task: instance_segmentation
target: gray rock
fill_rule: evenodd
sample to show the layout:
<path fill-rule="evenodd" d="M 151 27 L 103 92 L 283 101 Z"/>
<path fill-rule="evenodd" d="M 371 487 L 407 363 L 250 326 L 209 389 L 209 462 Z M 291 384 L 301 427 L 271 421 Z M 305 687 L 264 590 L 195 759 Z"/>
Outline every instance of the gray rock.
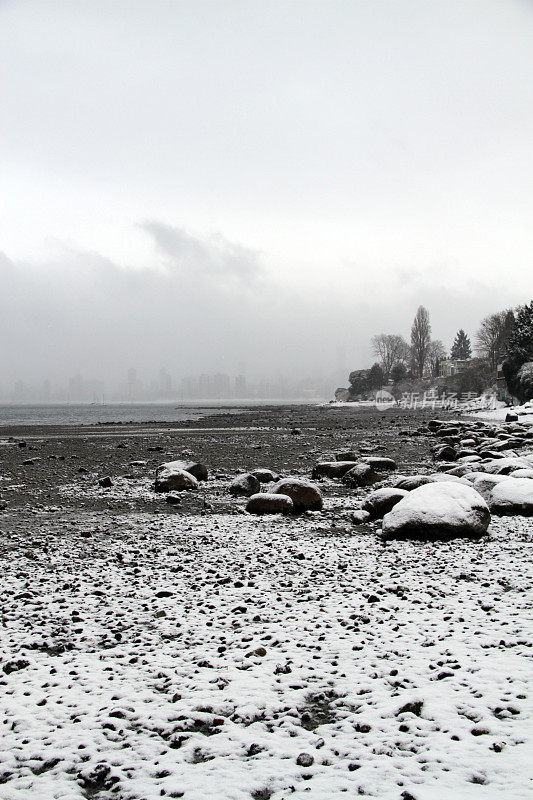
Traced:
<path fill-rule="evenodd" d="M 155 492 L 165 492 L 176 491 L 193 490 L 198 488 L 198 481 L 192 474 L 176 466 L 179 462 L 171 462 L 159 466 L 156 472 L 155 487 Z"/>
<path fill-rule="evenodd" d="M 369 512 L 361 509 L 362 510 L 356 510 L 351 513 L 351 520 L 355 525 L 364 524 L 369 521 L 370 521 L 371 517 Z"/>
<path fill-rule="evenodd" d="M 341 479 L 344 475 L 347 472 L 354 467 L 357 462 L 355 461 L 343 461 L 321 462 L 318 463 L 313 467 L 312 474 L 313 479 L 323 478 L 324 477 Z"/>
<path fill-rule="evenodd" d="M 362 509 L 368 513 L 372 519 L 378 519 L 382 517 L 387 513 L 404 497 L 408 495 L 408 491 L 402 489 L 386 487 L 375 490 L 369 495 L 365 499 L 362 505 Z"/>
<path fill-rule="evenodd" d="M 353 488 L 370 485 L 380 479 L 379 475 L 370 464 L 360 462 L 354 466 L 343 476 L 342 481 L 346 486 Z"/>
<path fill-rule="evenodd" d="M 290 478 L 286 478 L 276 483 L 272 490 L 273 493 L 287 495 L 292 499 L 295 511 L 308 511 L 321 510 L 323 506 L 323 500 L 322 495 L 318 487 L 310 481 L 304 479 Z"/>
<path fill-rule="evenodd" d="M 266 483 L 279 481 L 279 475 L 275 473 L 268 469 L 262 468 L 257 469 L 253 470 L 252 469 L 251 474 L 257 478 L 261 484 Z"/>
<path fill-rule="evenodd" d="M 395 484 L 395 488 L 405 489 L 407 491 L 411 491 L 427 484 L 435 482 L 437 479 L 428 475 L 422 475 L 418 475 L 410 476 L 399 479 Z"/>
<path fill-rule="evenodd" d="M 288 514 L 294 510 L 294 505 L 292 499 L 288 495 L 272 493 L 258 493 L 253 495 L 249 498 L 246 507 L 247 512 L 260 515 L 265 514 Z"/>
<path fill-rule="evenodd" d="M 397 469 L 397 465 L 394 459 L 388 457 L 372 456 L 367 457 L 362 457 L 361 460 L 368 464 L 378 471 L 382 470 L 385 471 L 392 471 Z"/>
<path fill-rule="evenodd" d="M 230 483 L 229 492 L 234 496 L 245 496 L 249 497 L 254 494 L 259 492 L 260 488 L 260 483 L 257 477 L 256 477 L 251 473 L 244 473 L 239 475 Z"/>

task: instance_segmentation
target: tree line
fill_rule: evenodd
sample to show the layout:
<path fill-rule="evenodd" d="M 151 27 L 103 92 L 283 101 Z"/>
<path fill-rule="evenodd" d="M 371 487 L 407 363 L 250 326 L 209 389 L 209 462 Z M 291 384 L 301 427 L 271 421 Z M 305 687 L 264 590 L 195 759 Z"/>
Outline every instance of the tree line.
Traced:
<path fill-rule="evenodd" d="M 533 395 L 533 300 L 529 304 L 513 309 L 506 309 L 489 315 L 482 319 L 474 338 L 474 348 L 464 329 L 460 329 L 455 336 L 449 355 L 441 340 L 432 339 L 429 313 L 423 305 L 419 306 L 412 324 L 409 343 L 400 334 L 378 334 L 371 339 L 372 352 L 378 359 L 369 370 L 357 370 L 350 373 L 350 394 L 354 396 L 380 387 L 391 380 L 396 384 L 406 380 L 429 379 L 439 376 L 442 361 L 449 359 L 464 361 L 463 370 L 476 376 L 476 386 L 486 388 L 496 382 L 499 368 L 501 364 L 509 391 L 521 400 L 528 399 Z"/>

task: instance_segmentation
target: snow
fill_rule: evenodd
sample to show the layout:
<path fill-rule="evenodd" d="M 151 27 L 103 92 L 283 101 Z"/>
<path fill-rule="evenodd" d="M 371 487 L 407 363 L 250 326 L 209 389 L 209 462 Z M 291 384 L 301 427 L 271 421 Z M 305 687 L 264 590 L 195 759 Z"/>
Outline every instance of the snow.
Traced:
<path fill-rule="evenodd" d="M 383 519 L 383 535 L 387 537 L 406 534 L 437 535 L 441 532 L 462 535 L 479 535 L 485 532 L 490 520 L 489 510 L 482 496 L 469 486 L 453 481 L 427 483 L 412 491 L 398 503 L 394 507 Z"/>
<path fill-rule="evenodd" d="M 407 790 L 416 800 L 529 798 L 532 704 L 528 621 L 530 568 L 523 558 L 524 542 L 533 532 L 531 519 L 493 519 L 487 540 L 438 543 L 382 542 L 371 531 L 361 534 L 318 513 L 294 519 L 220 515 L 189 517 L 143 514 L 105 514 L 79 511 L 39 517 L 39 533 L 24 547 L 22 530 L 1 541 L 3 608 L 0 684 L 4 741 L 0 764 L 1 800 L 109 800 L 145 800 L 182 796 L 187 800 L 316 799 L 364 796 L 394 800 Z M 302 752 L 314 756 L 308 768 L 295 763 Z M 5 666 L 16 661 L 28 664 L 7 674 Z M 161 587 L 173 594 L 158 598 Z"/>
<path fill-rule="evenodd" d="M 499 513 L 503 513 L 507 510 L 511 513 L 520 513 L 533 514 L 533 479 L 512 476 L 503 481 L 498 483 L 492 488 L 489 503 L 491 507 L 493 506 L 498 509 Z"/>

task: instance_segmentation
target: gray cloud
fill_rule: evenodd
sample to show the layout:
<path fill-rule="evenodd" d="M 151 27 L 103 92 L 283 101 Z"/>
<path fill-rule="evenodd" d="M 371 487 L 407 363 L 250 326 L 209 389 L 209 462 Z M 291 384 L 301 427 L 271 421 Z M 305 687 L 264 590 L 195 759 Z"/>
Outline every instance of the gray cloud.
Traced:
<path fill-rule="evenodd" d="M 104 379 L 111 386 L 122 381 L 129 366 L 135 366 L 144 379 L 152 378 L 163 365 L 175 376 L 220 371 L 236 373 L 239 362 L 246 362 L 249 376 L 284 374 L 289 376 L 332 375 L 337 367 L 338 349 L 346 351 L 346 370 L 371 363 L 370 337 L 378 332 L 399 332 L 408 338 L 412 318 L 420 302 L 428 307 L 435 336 L 449 346 L 459 326 L 473 334 L 480 319 L 488 313 L 529 299 L 507 285 L 495 289 L 473 280 L 464 290 L 455 290 L 413 273 L 409 282 L 401 270 L 390 279 L 389 292 L 382 292 L 369 265 L 361 265 L 367 283 L 358 290 L 338 283 L 319 291 L 303 282 L 296 288 L 287 288 L 262 274 L 259 254 L 224 239 L 187 235 L 179 228 L 152 221 L 149 230 L 161 258 L 153 257 L 151 268 L 135 269 L 121 266 L 101 254 L 58 245 L 56 257 L 45 262 L 16 261 L 0 253 L 0 340 L 0 389 L 9 387 L 16 378 L 36 383 L 47 377 L 61 383 L 77 372 Z"/>
<path fill-rule="evenodd" d="M 248 282 L 257 279 L 263 271 L 259 261 L 259 255 L 251 249 L 229 241 L 221 234 L 204 237 L 195 236 L 181 228 L 162 223 L 158 221 L 150 220 L 142 223 L 139 227 L 151 236 L 159 252 L 167 259 L 167 263 L 187 278 L 201 278 L 209 276 L 223 280 L 234 279 L 238 281 Z"/>

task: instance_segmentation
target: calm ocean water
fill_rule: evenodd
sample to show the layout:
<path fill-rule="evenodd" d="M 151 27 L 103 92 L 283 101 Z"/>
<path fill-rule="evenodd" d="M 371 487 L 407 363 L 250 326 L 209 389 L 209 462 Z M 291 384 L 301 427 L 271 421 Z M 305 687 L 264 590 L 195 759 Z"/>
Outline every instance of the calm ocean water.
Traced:
<path fill-rule="evenodd" d="M 178 422 L 186 420 L 195 420 L 214 413 L 237 413 L 243 409 L 277 405 L 302 404 L 313 401 L 293 401 L 259 400 L 239 403 L 234 401 L 214 402 L 151 404 L 118 404 L 94 405 L 90 404 L 74 405 L 0 405 L 0 426 L 29 425 L 82 425 L 116 422 Z"/>

